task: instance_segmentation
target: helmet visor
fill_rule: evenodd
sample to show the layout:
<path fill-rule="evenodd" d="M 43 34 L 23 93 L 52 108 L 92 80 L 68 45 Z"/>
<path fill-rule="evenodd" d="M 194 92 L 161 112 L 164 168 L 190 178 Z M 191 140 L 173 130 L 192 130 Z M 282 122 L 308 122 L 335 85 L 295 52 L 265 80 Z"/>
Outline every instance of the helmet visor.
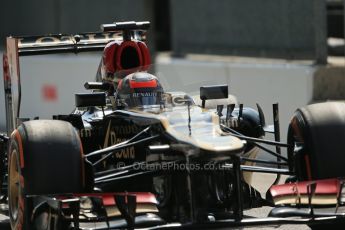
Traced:
<path fill-rule="evenodd" d="M 130 97 L 131 102 L 132 103 L 130 103 L 132 107 L 138 107 L 148 105 L 159 105 L 161 96 L 161 93 L 156 91 L 145 91 L 147 92 L 141 91 L 143 92 L 135 92 L 131 94 L 131 99 Z"/>
<path fill-rule="evenodd" d="M 159 105 L 161 100 L 161 92 L 155 90 L 151 90 L 143 91 L 142 90 L 138 92 L 136 91 L 132 93 L 125 95 L 120 95 L 119 94 L 120 98 L 124 99 L 126 106 L 130 107 L 143 107 L 153 105 Z"/>

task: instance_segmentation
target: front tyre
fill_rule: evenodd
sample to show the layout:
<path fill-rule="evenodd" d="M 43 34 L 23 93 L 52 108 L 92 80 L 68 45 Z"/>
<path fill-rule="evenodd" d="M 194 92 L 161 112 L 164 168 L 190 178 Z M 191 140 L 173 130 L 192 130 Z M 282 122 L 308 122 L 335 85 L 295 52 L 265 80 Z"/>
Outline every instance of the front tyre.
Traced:
<path fill-rule="evenodd" d="M 8 192 L 9 202 L 9 215 L 12 229 L 21 229 L 24 224 L 24 184 L 24 180 L 21 171 L 19 160 L 19 150 L 18 143 L 19 142 L 15 141 L 11 143 L 11 151 L 9 154 L 9 182 Z"/>
<path fill-rule="evenodd" d="M 30 221 L 31 209 L 26 199 L 26 195 L 45 195 L 63 193 L 75 193 L 82 192 L 84 187 L 84 166 L 82 156 L 82 146 L 78 134 L 70 123 L 56 120 L 36 120 L 23 123 L 12 133 L 8 153 L 8 181 L 9 187 L 8 191 L 9 203 L 9 216 L 12 229 L 33 229 L 34 227 Z M 36 229 L 43 229 L 37 226 Z"/>
<path fill-rule="evenodd" d="M 290 164 L 290 170 L 295 172 L 298 180 L 314 180 L 330 178 L 345 177 L 344 165 L 345 159 L 345 146 L 344 142 L 345 138 L 345 102 L 328 102 L 309 105 L 296 111 L 289 126 L 288 139 L 289 146 L 288 153 Z"/>
<path fill-rule="evenodd" d="M 309 105 L 303 108 L 298 109 L 295 113 L 290 124 L 288 134 L 288 142 L 289 144 L 288 153 L 290 165 L 290 170 L 295 172 L 297 181 L 302 181 L 317 180 L 331 178 L 341 178 L 345 176 L 344 161 L 345 163 L 345 102 L 327 102 Z M 325 223 L 316 223 L 308 225 L 312 229 L 344 229 L 345 224 L 343 218 L 337 218 L 331 222 Z"/>

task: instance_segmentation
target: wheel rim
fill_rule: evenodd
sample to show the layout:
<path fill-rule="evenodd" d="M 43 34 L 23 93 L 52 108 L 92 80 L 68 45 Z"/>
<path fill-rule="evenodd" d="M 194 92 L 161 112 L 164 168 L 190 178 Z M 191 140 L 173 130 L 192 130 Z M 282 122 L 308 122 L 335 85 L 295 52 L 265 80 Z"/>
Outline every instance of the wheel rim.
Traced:
<path fill-rule="evenodd" d="M 10 160 L 9 173 L 9 206 L 10 216 L 12 220 L 17 220 L 18 216 L 19 205 L 20 187 L 20 171 L 19 166 L 18 155 L 16 150 L 13 150 L 11 154 Z"/>

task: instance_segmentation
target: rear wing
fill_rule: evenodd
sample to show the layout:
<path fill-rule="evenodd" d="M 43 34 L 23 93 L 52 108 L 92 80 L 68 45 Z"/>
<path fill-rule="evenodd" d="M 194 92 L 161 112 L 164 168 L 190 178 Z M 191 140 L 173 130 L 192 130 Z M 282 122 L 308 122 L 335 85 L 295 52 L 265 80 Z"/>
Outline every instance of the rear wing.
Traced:
<path fill-rule="evenodd" d="M 56 34 L 37 36 L 29 36 L 7 37 L 6 42 L 6 52 L 3 56 L 3 69 L 6 115 L 7 130 L 8 136 L 19 124 L 19 122 L 21 95 L 20 68 L 19 63 L 19 56 L 25 56 L 62 53 L 75 53 L 97 51 L 102 51 L 107 43 L 111 41 L 119 41 L 135 39 L 135 40 L 144 41 L 146 40 L 146 32 L 151 24 L 148 22 L 138 22 L 130 21 L 110 24 L 105 24 L 101 25 L 101 31 L 97 32 L 83 33 L 73 35 L 61 34 Z"/>

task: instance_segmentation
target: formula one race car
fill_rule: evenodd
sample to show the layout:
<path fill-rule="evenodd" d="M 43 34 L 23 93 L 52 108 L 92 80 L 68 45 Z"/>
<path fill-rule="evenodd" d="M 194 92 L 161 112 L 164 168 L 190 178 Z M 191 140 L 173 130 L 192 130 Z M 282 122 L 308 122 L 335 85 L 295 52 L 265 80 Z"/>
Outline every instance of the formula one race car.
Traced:
<path fill-rule="evenodd" d="M 290 124 L 287 143 L 280 143 L 278 111 L 278 106 L 274 104 L 274 126 L 267 126 L 260 106 L 255 109 L 244 107 L 228 94 L 228 86 L 224 84 L 201 86 L 199 95 L 190 95 L 170 86 L 156 68 L 152 68 L 149 51 L 145 43 L 149 22 L 124 22 L 103 25 L 101 32 L 73 35 L 56 35 L 7 38 L 7 51 L 4 57 L 4 77 L 7 123 L 7 135 L 0 135 L 0 161 L 2 202 L 8 203 L 8 213 L 12 229 L 135 229 L 220 228 L 232 226 L 275 224 L 307 224 L 314 229 L 326 225 L 341 227 L 344 223 L 343 179 L 339 178 L 345 175 L 343 167 L 345 149 L 341 143 L 345 138 L 345 103 L 336 102 L 315 104 L 297 110 Z M 84 86 L 91 93 L 75 94 L 76 109 L 70 114 L 53 116 L 51 120 L 28 120 L 20 117 L 21 87 L 19 61 L 19 56 L 86 51 L 103 51 L 95 82 L 86 82 Z M 264 198 L 251 184 L 251 172 L 277 173 L 277 179 Z M 244 217 L 244 210 L 264 206 L 273 207 L 267 218 Z M 264 151 L 274 156 L 277 161 L 255 159 L 258 151 Z M 262 139 L 267 132 L 275 134 L 275 141 Z M 284 184 L 278 184 L 280 174 L 290 175 Z M 287 148 L 288 157 L 281 155 L 281 147 Z M 276 146 L 275 152 L 263 145 Z M 258 163 L 272 167 L 255 166 Z"/>

